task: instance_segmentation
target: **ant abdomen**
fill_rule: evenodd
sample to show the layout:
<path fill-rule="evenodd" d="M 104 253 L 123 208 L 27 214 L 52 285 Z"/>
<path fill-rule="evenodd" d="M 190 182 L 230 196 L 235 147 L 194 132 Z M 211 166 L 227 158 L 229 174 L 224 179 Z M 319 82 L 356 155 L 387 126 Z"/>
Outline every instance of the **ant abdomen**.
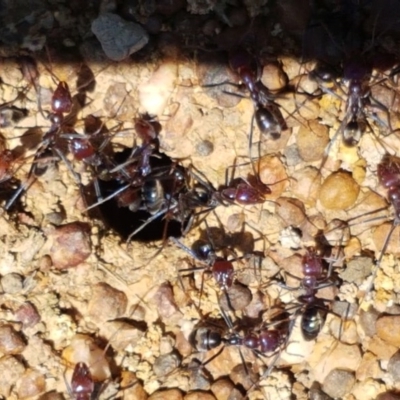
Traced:
<path fill-rule="evenodd" d="M 189 337 L 189 342 L 194 349 L 201 352 L 207 351 L 215 348 L 219 346 L 222 342 L 222 336 L 220 332 L 204 327 L 198 327 L 192 331 Z"/>

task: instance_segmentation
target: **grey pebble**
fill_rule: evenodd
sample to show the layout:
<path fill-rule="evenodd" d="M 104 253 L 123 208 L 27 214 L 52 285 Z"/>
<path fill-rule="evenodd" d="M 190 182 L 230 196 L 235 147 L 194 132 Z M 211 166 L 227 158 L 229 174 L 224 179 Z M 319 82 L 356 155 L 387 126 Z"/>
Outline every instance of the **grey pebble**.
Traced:
<path fill-rule="evenodd" d="M 100 42 L 107 57 L 115 61 L 121 61 L 125 59 L 130 55 L 142 49 L 149 42 L 149 37 L 146 31 L 137 23 L 126 21 L 116 14 L 108 13 L 104 13 L 94 20 L 91 27 L 92 31 Z"/>
<path fill-rule="evenodd" d="M 350 392 L 352 388 L 355 383 L 355 377 L 353 373 L 349 371 L 341 369 L 333 369 L 328 375 L 323 382 L 322 389 L 325 393 L 334 398 L 341 398 L 345 395 Z"/>
<path fill-rule="evenodd" d="M 376 322 L 379 315 L 379 312 L 374 309 L 370 307 L 369 311 L 365 311 L 361 309 L 359 316 L 359 320 L 362 328 L 367 336 L 372 337 L 376 334 L 377 330 L 376 329 Z"/>
<path fill-rule="evenodd" d="M 357 284 L 361 284 L 364 279 L 371 274 L 373 264 L 373 260 L 368 257 L 356 257 L 347 263 L 345 270 L 339 275 L 344 281 L 352 283 L 353 282 Z"/>
<path fill-rule="evenodd" d="M 1 280 L 1 285 L 3 289 L 4 292 L 10 294 L 14 294 L 20 292 L 23 288 L 23 280 L 22 276 L 16 273 L 10 273 L 5 275 L 4 275 Z"/>
<path fill-rule="evenodd" d="M 178 355 L 173 352 L 171 353 L 159 356 L 155 361 L 153 366 L 153 370 L 155 374 L 155 375 L 159 377 L 164 376 L 174 371 L 180 364 L 180 359 Z"/>
<path fill-rule="evenodd" d="M 398 350 L 390 359 L 388 365 L 388 371 L 394 381 L 396 382 L 400 380 L 400 353 Z"/>

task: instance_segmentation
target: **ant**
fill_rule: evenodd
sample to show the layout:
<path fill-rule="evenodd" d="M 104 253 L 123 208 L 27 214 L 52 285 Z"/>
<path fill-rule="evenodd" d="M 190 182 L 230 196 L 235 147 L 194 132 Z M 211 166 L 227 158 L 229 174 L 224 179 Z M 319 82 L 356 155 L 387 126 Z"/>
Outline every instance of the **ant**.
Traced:
<path fill-rule="evenodd" d="M 379 257 L 376 262 L 371 282 L 366 291 L 366 293 L 371 289 L 382 259 L 389 245 L 390 239 L 394 231 L 400 222 L 400 158 L 388 155 L 385 155 L 381 162 L 378 165 L 377 173 L 379 182 L 384 188 L 388 190 L 387 195 L 388 200 L 393 207 L 394 211 L 394 216 L 392 225 L 384 241 Z"/>
<path fill-rule="evenodd" d="M 189 334 L 189 342 L 196 351 L 203 353 L 221 347 L 218 351 L 205 361 L 201 363 L 201 368 L 209 364 L 221 354 L 226 347 L 234 346 L 237 347 L 244 370 L 249 377 L 250 375 L 248 364 L 245 361 L 241 348 L 241 346 L 251 351 L 260 359 L 273 357 L 266 370 L 262 375 L 262 379 L 267 377 L 272 371 L 288 341 L 290 334 L 292 324 L 288 322 L 287 314 L 284 312 L 278 314 L 271 320 L 269 325 L 264 324 L 259 328 L 248 328 L 248 322 L 242 321 L 234 325 L 229 316 L 221 308 L 221 313 L 225 326 L 224 328 L 219 321 L 203 321 Z M 257 383 L 253 383 L 247 390 L 249 390 Z"/>
<path fill-rule="evenodd" d="M 21 185 L 7 202 L 5 206 L 5 210 L 8 211 L 21 194 L 33 183 L 36 178 L 46 173 L 47 167 L 43 160 L 55 158 L 64 160 L 68 166 L 70 165 L 64 154 L 59 147 L 58 141 L 60 132 L 63 129 L 64 115 L 70 113 L 72 108 L 72 99 L 68 85 L 65 81 L 60 81 L 52 96 L 51 103 L 52 113 L 50 113 L 48 117 L 51 122 L 51 128 L 45 133 L 40 146 L 35 155 L 25 183 Z M 73 174 L 79 183 L 77 175 L 71 168 Z"/>
<path fill-rule="evenodd" d="M 305 293 L 298 297 L 298 301 L 303 305 L 300 311 L 302 315 L 301 322 L 301 329 L 304 339 L 308 341 L 316 338 L 320 332 L 324 324 L 328 310 L 326 308 L 323 301 L 315 296 L 320 289 L 336 284 L 329 280 L 332 272 L 332 259 L 325 277 L 325 268 L 322 255 L 313 247 L 308 247 L 305 254 L 302 259 L 302 266 L 303 278 L 299 287 L 294 288 L 279 284 L 283 287 L 289 290 L 294 290 L 303 289 Z"/>
<path fill-rule="evenodd" d="M 327 160 L 331 148 L 338 135 L 342 135 L 343 144 L 348 147 L 354 147 L 358 145 L 367 128 L 372 134 L 374 131 L 368 119 L 372 119 L 375 123 L 385 131 L 392 131 L 388 109 L 378 100 L 372 97 L 371 89 L 374 84 L 381 83 L 384 79 L 373 84 L 372 80 L 374 67 L 381 68 L 380 54 L 366 54 L 370 49 L 362 49 L 365 40 L 363 30 L 364 18 L 363 11 L 360 5 L 356 5 L 351 1 L 344 1 L 339 10 L 329 16 L 330 21 L 339 16 L 335 25 L 330 26 L 329 21 L 320 21 L 320 25 L 325 29 L 326 40 L 329 36 L 329 42 L 339 48 L 338 41 L 345 43 L 345 48 L 341 49 L 343 54 L 339 63 L 342 71 L 342 80 L 347 83 L 345 115 L 331 141 L 325 150 L 320 170 L 322 169 Z M 333 62 L 332 55 L 325 54 L 320 56 L 316 68 L 311 72 L 310 77 L 320 83 L 331 83 L 335 88 L 338 77 L 329 63 Z M 378 116 L 377 111 L 383 111 L 386 115 L 386 123 Z M 323 92 L 328 92 L 340 98 L 335 92 L 320 85 Z M 338 40 L 332 34 L 339 35 Z M 337 55 L 334 59 L 338 62 Z"/>
<path fill-rule="evenodd" d="M 185 246 L 185 245 L 175 238 L 171 237 L 170 240 L 187 253 L 194 259 L 206 265 L 199 267 L 195 267 L 187 269 L 179 269 L 179 274 L 187 272 L 193 272 L 199 270 L 203 270 L 203 278 L 205 272 L 211 272 L 217 284 L 222 291 L 227 292 L 232 287 L 234 279 L 234 273 L 233 260 L 229 260 L 225 257 L 218 257 L 214 247 L 210 242 L 200 239 L 194 242 L 191 249 Z M 201 296 L 203 292 L 204 279 L 202 278 L 200 293 L 200 297 L 199 301 L 201 301 Z"/>
<path fill-rule="evenodd" d="M 246 50 L 240 48 L 230 53 L 229 60 L 230 68 L 238 75 L 250 94 L 255 106 L 254 118 L 259 129 L 264 134 L 268 134 L 274 139 L 280 138 L 282 130 L 284 130 L 286 126 L 284 119 L 278 107 L 273 102 L 273 96 L 268 91 L 266 87 L 261 83 L 260 76 L 260 67 L 256 61 Z"/>

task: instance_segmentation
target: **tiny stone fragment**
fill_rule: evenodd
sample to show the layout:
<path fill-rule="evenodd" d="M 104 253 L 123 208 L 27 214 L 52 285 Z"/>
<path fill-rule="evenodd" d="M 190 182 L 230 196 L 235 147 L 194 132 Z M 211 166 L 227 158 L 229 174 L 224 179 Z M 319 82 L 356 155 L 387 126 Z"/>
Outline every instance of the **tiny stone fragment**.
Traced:
<path fill-rule="evenodd" d="M 18 361 L 15 357 L 11 356 L 5 356 L 0 359 L 0 371 L 3 371 L 0 375 L 0 396 L 4 396 L 4 398 L 9 398 L 10 393 L 11 389 L 24 372 L 25 368 L 21 361 Z"/>
<path fill-rule="evenodd" d="M 299 227 L 304 221 L 306 217 L 305 214 L 305 209 L 303 203 L 297 199 L 285 197 L 281 197 L 276 200 L 276 213 L 282 218 L 284 222 L 286 227 L 289 226 Z"/>
<path fill-rule="evenodd" d="M 238 311 L 243 309 L 251 303 L 252 297 L 251 291 L 247 287 L 240 284 L 233 284 L 228 290 L 221 295 L 220 300 L 220 305 L 225 311 L 234 310 Z"/>
<path fill-rule="evenodd" d="M 194 391 L 190 393 L 186 395 L 185 394 L 184 400 L 216 400 L 214 396 L 204 391 Z"/>
<path fill-rule="evenodd" d="M 246 367 L 243 363 L 235 366 L 232 370 L 229 377 L 233 381 L 235 385 L 241 385 L 246 389 L 244 390 L 249 390 L 254 384 L 254 382 L 257 382 L 259 378 L 257 374 L 252 370 L 252 364 L 246 363 Z"/>
<path fill-rule="evenodd" d="M 90 229 L 89 225 L 79 222 L 75 222 L 56 228 L 52 235 L 53 243 L 50 251 L 50 255 L 54 266 L 59 269 L 63 269 L 76 266 L 80 264 L 90 256 L 91 252 Z"/>
<path fill-rule="evenodd" d="M 116 14 L 108 13 L 104 13 L 94 20 L 91 27 L 92 31 L 100 42 L 107 57 L 115 61 L 121 61 L 125 59 L 130 55 L 142 49 L 148 42 L 149 38 L 147 32 L 138 24 L 130 21 L 126 21 Z"/>
<path fill-rule="evenodd" d="M 166 400 L 164 399 L 173 400 L 183 400 L 183 397 L 181 391 L 177 389 L 169 389 L 165 390 L 160 390 L 153 393 L 148 399 L 149 400 Z"/>
<path fill-rule="evenodd" d="M 171 373 L 178 368 L 180 364 L 180 360 L 178 355 L 173 352 L 168 354 L 162 355 L 156 358 L 153 365 L 153 370 L 155 374 L 157 377 L 161 377 L 167 375 Z"/>
<path fill-rule="evenodd" d="M 344 210 L 349 208 L 356 202 L 360 189 L 360 187 L 349 173 L 343 171 L 339 171 L 328 176 L 322 184 L 319 195 L 319 199 L 323 207 L 327 209 L 338 210 Z"/>
<path fill-rule="evenodd" d="M 23 289 L 23 280 L 22 276 L 16 273 L 11 273 L 4 275 L 1 279 L 1 285 L 3 289 L 4 292 L 10 294 L 15 294 L 19 292 Z"/>
<path fill-rule="evenodd" d="M 104 320 L 111 320 L 121 316 L 125 313 L 127 305 L 127 296 L 122 292 L 112 287 L 106 283 L 98 283 L 93 288 L 91 297 L 88 306 L 89 314 L 97 319 Z"/>
<path fill-rule="evenodd" d="M 355 378 L 353 373 L 349 371 L 338 369 L 333 369 L 328 375 L 325 379 L 322 386 L 323 391 L 333 398 L 341 398 L 345 395 L 350 392 L 351 389 L 355 383 Z"/>
<path fill-rule="evenodd" d="M 203 140 L 196 145 L 196 151 L 198 155 L 203 156 L 203 157 L 208 156 L 213 153 L 214 149 L 214 146 L 212 142 L 208 140 Z"/>
<path fill-rule="evenodd" d="M 211 389 L 217 400 L 239 400 L 243 399 L 243 395 L 235 388 L 233 383 L 229 379 L 225 378 L 221 378 L 216 381 L 212 384 Z"/>
<path fill-rule="evenodd" d="M 4 354 L 20 354 L 25 349 L 26 345 L 25 341 L 20 333 L 15 330 L 11 325 L 4 325 L 0 327 L 0 352 Z"/>
<path fill-rule="evenodd" d="M 378 311 L 377 311 L 371 307 L 366 311 L 362 309 L 360 310 L 359 319 L 360 324 L 364 331 L 367 336 L 372 337 L 376 334 L 376 322 L 379 316 L 379 315 Z"/>
<path fill-rule="evenodd" d="M 40 322 L 41 318 L 35 306 L 28 302 L 24 303 L 16 310 L 15 315 L 16 320 L 22 323 L 24 328 L 27 328 L 35 326 L 36 324 Z"/>
<path fill-rule="evenodd" d="M 388 371 L 394 381 L 397 382 L 400 380 L 400 352 L 398 352 L 393 355 L 389 361 L 388 367 Z"/>
<path fill-rule="evenodd" d="M 124 388 L 124 395 L 127 398 L 131 398 L 137 400 L 147 400 L 148 396 L 143 387 L 142 383 L 139 381 L 134 373 L 128 370 L 123 370 L 121 373 L 121 387 Z"/>
<path fill-rule="evenodd" d="M 170 317 L 177 312 L 180 312 L 175 302 L 173 291 L 171 285 L 168 283 L 163 283 L 159 288 L 156 293 L 154 297 L 155 303 L 159 313 L 161 317 L 166 319 Z"/>
<path fill-rule="evenodd" d="M 399 347 L 400 345 L 400 331 L 398 328 L 400 325 L 400 315 L 390 315 L 384 316 L 379 318 L 376 324 L 377 334 L 381 339 L 390 344 Z"/>
<path fill-rule="evenodd" d="M 364 279 L 371 274 L 372 269 L 373 265 L 373 260 L 368 257 L 356 257 L 348 262 L 345 269 L 339 275 L 344 281 L 352 283 L 361 284 Z"/>
<path fill-rule="evenodd" d="M 301 125 L 297 136 L 297 144 L 300 155 L 303 160 L 309 162 L 320 160 L 323 156 L 325 149 L 329 142 L 329 130 L 327 126 L 320 124 L 317 120 L 313 120 L 308 122 L 308 127 L 304 125 Z"/>
<path fill-rule="evenodd" d="M 40 400 L 63 400 L 65 399 L 63 395 L 62 394 L 55 391 L 51 391 L 42 395 L 37 399 Z"/>
<path fill-rule="evenodd" d="M 287 82 L 287 77 L 280 66 L 276 64 L 268 64 L 263 67 L 263 69 L 261 78 L 261 82 L 270 90 L 277 90 L 281 89 L 286 86 Z"/>
<path fill-rule="evenodd" d="M 334 301 L 332 307 L 332 312 L 344 320 L 352 320 L 355 316 L 358 310 L 358 308 L 357 304 L 353 303 L 349 303 L 344 301 Z"/>
<path fill-rule="evenodd" d="M 45 379 L 43 375 L 39 372 L 32 369 L 28 369 L 21 377 L 17 385 L 17 392 L 20 399 L 28 398 L 36 396 L 45 391 L 46 385 Z"/>

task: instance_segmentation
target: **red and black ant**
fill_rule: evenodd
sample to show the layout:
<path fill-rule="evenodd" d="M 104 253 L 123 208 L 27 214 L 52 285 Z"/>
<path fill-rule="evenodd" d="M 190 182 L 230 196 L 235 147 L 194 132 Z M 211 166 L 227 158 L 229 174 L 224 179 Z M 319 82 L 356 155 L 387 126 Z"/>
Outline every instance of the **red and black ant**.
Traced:
<path fill-rule="evenodd" d="M 5 210 L 9 210 L 17 199 L 34 181 L 38 177 L 42 175 L 46 172 L 48 164 L 48 159 L 61 159 L 65 161 L 68 166 L 69 164 L 64 154 L 59 147 L 58 143 L 60 131 L 63 129 L 64 114 L 68 114 L 72 108 L 72 99 L 67 82 L 60 81 L 52 97 L 51 104 L 52 112 L 49 116 L 51 123 L 50 129 L 45 133 L 40 146 L 35 155 L 30 169 L 28 173 L 27 180 L 16 190 L 14 194 L 7 202 L 5 206 Z M 79 179 L 75 173 L 71 170 L 77 180 L 79 181 Z"/>
<path fill-rule="evenodd" d="M 305 292 L 297 298 L 301 306 L 298 312 L 302 315 L 300 324 L 302 333 L 305 340 L 312 340 L 316 338 L 321 330 L 325 321 L 328 310 L 323 300 L 316 297 L 318 291 L 323 288 L 330 286 L 335 285 L 335 282 L 329 280 L 332 271 L 332 260 L 327 271 L 325 271 L 326 266 L 321 255 L 312 247 L 308 247 L 302 259 L 302 266 L 303 278 L 299 287 L 294 288 L 281 284 L 279 285 L 289 290 L 302 290 Z"/>
<path fill-rule="evenodd" d="M 223 325 L 217 321 L 203 321 L 198 324 L 190 334 L 189 341 L 193 348 L 197 351 L 203 353 L 212 350 L 220 348 L 217 352 L 200 364 L 201 368 L 205 367 L 218 357 L 226 347 L 234 346 L 238 349 L 240 358 L 245 372 L 247 376 L 251 377 L 248 363 L 246 363 L 241 348 L 241 346 L 251 351 L 262 360 L 267 356 L 269 360 L 268 365 L 264 363 L 266 368 L 261 378 L 265 378 L 271 373 L 277 362 L 288 341 L 292 327 L 292 325 L 285 312 L 281 312 L 271 319 L 269 324 L 264 324 L 260 327 L 249 328 L 248 323 L 240 320 L 234 325 L 229 316 L 221 308 L 221 313 L 223 317 Z M 248 391 L 258 383 L 256 382 L 251 382 L 246 389 Z"/>
<path fill-rule="evenodd" d="M 230 53 L 229 62 L 231 69 L 238 75 L 250 94 L 255 106 L 254 118 L 260 131 L 264 134 L 267 134 L 274 139 L 278 139 L 281 135 L 281 133 L 286 127 L 285 121 L 277 105 L 273 102 L 274 97 L 261 82 L 260 77 L 260 69 L 258 64 L 254 58 L 249 53 L 243 49 L 237 49 Z"/>

